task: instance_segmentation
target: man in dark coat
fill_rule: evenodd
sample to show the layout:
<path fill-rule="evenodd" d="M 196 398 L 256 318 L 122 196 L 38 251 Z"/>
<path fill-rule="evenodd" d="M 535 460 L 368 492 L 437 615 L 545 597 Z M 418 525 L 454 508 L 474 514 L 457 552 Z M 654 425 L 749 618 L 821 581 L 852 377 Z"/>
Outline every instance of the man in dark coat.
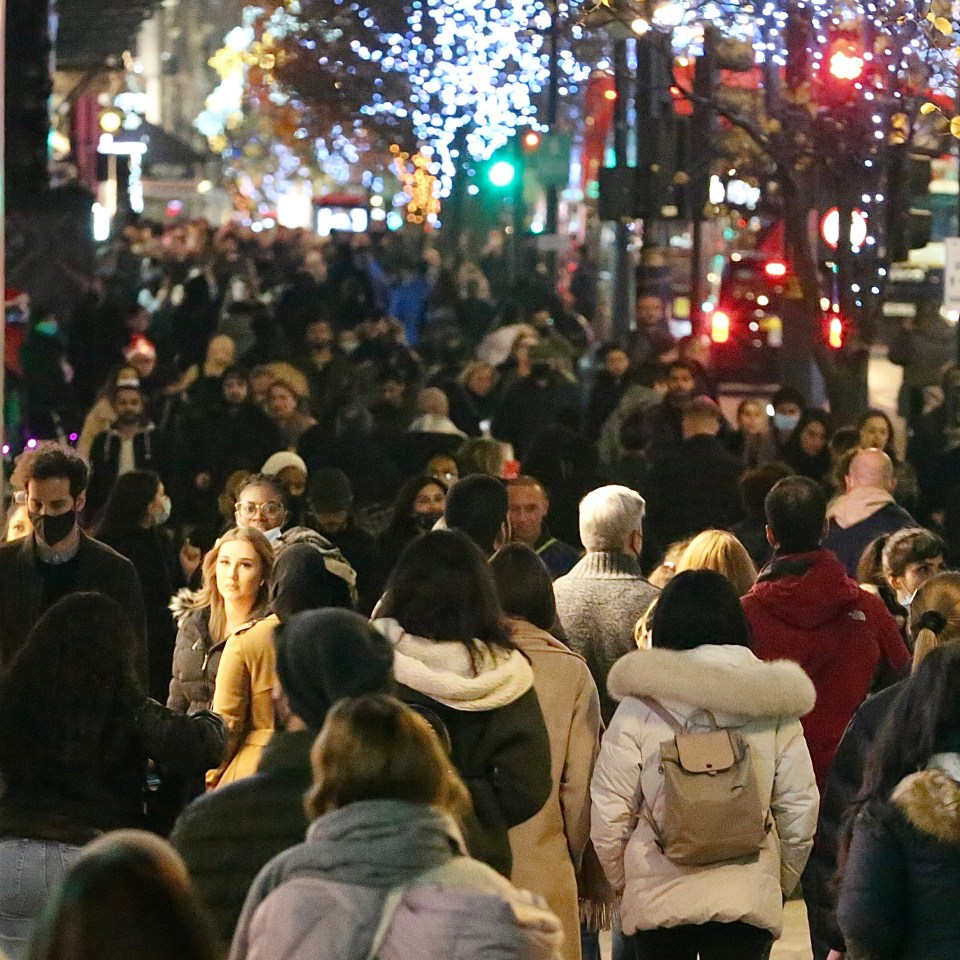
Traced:
<path fill-rule="evenodd" d="M 852 460 L 845 480 L 846 492 L 831 503 L 828 510 L 829 530 L 823 546 L 837 554 L 850 577 L 855 577 L 861 556 L 868 545 L 879 536 L 918 525 L 912 516 L 894 501 L 893 492 L 896 484 L 892 460 L 883 450 L 867 449 L 857 453 Z"/>
<path fill-rule="evenodd" d="M 275 696 L 276 729 L 263 754 L 258 773 L 198 798 L 180 815 L 170 839 L 183 857 L 193 880 L 225 943 L 231 940 L 249 888 L 262 867 L 280 852 L 303 842 L 309 823 L 302 800 L 312 781 L 310 750 L 330 708 L 341 698 L 392 691 L 393 648 L 364 618 L 350 611 L 330 609 L 298 613 L 276 631 L 277 671 L 283 693 Z"/>
<path fill-rule="evenodd" d="M 22 646 L 35 623 L 48 608 L 67 594 L 90 591 L 102 593 L 118 602 L 134 625 L 136 646 L 131 652 L 131 660 L 145 691 L 149 682 L 144 605 L 139 580 L 132 564 L 113 550 L 86 535 L 79 529 L 77 518 L 86 503 L 87 469 L 82 460 L 59 449 L 49 449 L 40 453 L 29 468 L 26 486 L 27 509 L 34 528 L 33 535 L 0 546 L 0 667 L 6 667 Z"/>
<path fill-rule="evenodd" d="M 672 543 L 710 528 L 727 528 L 743 517 L 738 484 L 743 465 L 718 438 L 722 417 L 719 407 L 707 397 L 695 397 L 683 406 L 681 424 L 683 440 L 679 447 L 654 459 L 647 486 L 649 507 L 646 528 L 652 551 L 663 551 Z"/>
<path fill-rule="evenodd" d="M 549 572 L 552 580 L 565 575 L 575 566 L 583 552 L 552 535 L 546 520 L 550 505 L 546 492 L 538 480 L 533 477 L 522 475 L 508 482 L 509 514 L 512 541 L 525 543 L 535 550 Z"/>

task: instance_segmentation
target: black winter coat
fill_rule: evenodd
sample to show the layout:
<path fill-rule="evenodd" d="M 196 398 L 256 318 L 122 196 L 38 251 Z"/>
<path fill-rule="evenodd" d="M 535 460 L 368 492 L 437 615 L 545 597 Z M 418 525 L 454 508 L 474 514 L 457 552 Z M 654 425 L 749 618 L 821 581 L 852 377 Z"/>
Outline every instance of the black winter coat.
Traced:
<path fill-rule="evenodd" d="M 890 801 L 866 804 L 857 817 L 836 913 L 848 947 L 847 960 L 955 960 L 960 954 L 960 781 L 936 766 L 908 776 L 895 788 Z M 954 769 L 960 768 L 960 754 L 945 754 Z"/>
<path fill-rule="evenodd" d="M 191 611 L 180 621 L 173 654 L 172 673 L 166 706 L 181 713 L 192 714 L 209 708 L 212 702 L 217 673 L 226 640 L 214 643 L 209 632 L 209 607 Z"/>
<path fill-rule="evenodd" d="M 0 667 L 7 665 L 22 646 L 35 623 L 45 612 L 42 578 L 33 535 L 0 546 Z M 129 652 L 135 672 L 145 691 L 148 685 L 148 661 L 143 597 L 136 571 L 130 562 L 109 547 L 81 533 L 77 556 L 72 590 L 76 592 L 90 591 L 103 593 L 121 605 L 134 627 L 136 647 Z"/>
<path fill-rule="evenodd" d="M 86 516 L 96 518 L 104 506 L 118 476 L 122 439 L 115 429 L 111 428 L 98 434 L 93 440 L 90 453 L 90 478 L 87 493 Z M 160 452 L 153 424 L 147 424 L 133 436 L 133 448 L 135 469 L 160 471 Z"/>
<path fill-rule="evenodd" d="M 819 824 L 813 850 L 801 880 L 811 932 L 815 940 L 828 944 L 830 948 L 844 952 L 844 942 L 836 920 L 837 891 L 834 877 L 838 867 L 838 844 L 846 816 L 862 786 L 866 759 L 887 714 L 905 684 L 904 680 L 868 698 L 854 714 L 837 748 L 821 800 Z"/>
<path fill-rule="evenodd" d="M 258 873 L 273 857 L 304 841 L 309 822 L 304 807 L 304 796 L 312 781 L 309 753 L 316 736 L 315 730 L 291 733 L 277 731 L 265 749 L 257 773 L 200 797 L 187 807 L 176 822 L 170 840 L 183 857 L 202 900 L 214 919 L 219 936 L 227 945 L 231 940 L 248 891 Z"/>
<path fill-rule="evenodd" d="M 739 495 L 738 480 L 744 468 L 742 463 L 715 436 L 697 435 L 685 439 L 680 446 L 654 460 L 647 485 L 648 507 L 645 529 L 653 546 L 662 551 L 672 543 L 710 528 L 727 529 L 742 518 L 743 512 Z"/>
<path fill-rule="evenodd" d="M 535 690 L 531 688 L 512 703 L 490 710 L 471 712 L 454 709 L 404 685 L 399 685 L 399 696 L 404 702 L 424 708 L 444 725 L 452 743 L 451 755 L 455 767 L 470 792 L 473 808 L 465 823 L 465 837 L 470 854 L 509 878 L 513 866 L 508 834 L 509 829 L 533 817 L 546 803 L 551 791 L 550 751 L 547 731 Z"/>
<path fill-rule="evenodd" d="M 145 697 L 128 715 L 119 749 L 100 752 L 93 756 L 71 758 L 72 774 L 68 783 L 59 783 L 52 777 L 42 787 L 18 788 L 16 783 L 9 784 L 0 807 L 0 823 L 13 819 L 20 825 L 18 830 L 9 823 L 1 827 L 7 834 L 40 839 L 55 838 L 49 827 L 105 831 L 123 828 L 143 828 L 146 824 L 144 809 L 147 761 L 152 759 L 163 772 L 190 778 L 201 777 L 206 770 L 219 764 L 223 754 L 226 732 L 221 719 L 208 711 L 186 718 Z"/>

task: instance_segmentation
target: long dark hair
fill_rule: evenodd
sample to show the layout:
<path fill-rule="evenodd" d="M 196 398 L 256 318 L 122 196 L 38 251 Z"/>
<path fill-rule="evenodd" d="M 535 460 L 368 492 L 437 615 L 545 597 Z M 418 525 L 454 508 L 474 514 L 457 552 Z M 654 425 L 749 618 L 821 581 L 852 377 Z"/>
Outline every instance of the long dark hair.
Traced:
<path fill-rule="evenodd" d="M 814 408 L 805 410 L 797 424 L 784 445 L 783 458 L 798 474 L 819 481 L 825 480 L 829 475 L 832 465 L 832 460 L 829 445 L 832 432 L 831 418 L 823 411 Z M 808 425 L 813 422 L 821 424 L 825 432 L 823 449 L 812 457 L 802 449 L 801 436 Z"/>
<path fill-rule="evenodd" d="M 933 754 L 957 749 L 960 744 L 960 643 L 948 643 L 931 650 L 921 661 L 891 706 L 868 756 L 861 790 L 847 814 L 841 834 L 838 862 L 843 868 L 857 812 L 867 803 L 888 801 L 894 789 L 907 776 L 923 769 Z"/>
<path fill-rule="evenodd" d="M 102 519 L 97 532 L 97 537 L 107 541 L 127 536 L 141 529 L 150 503 L 155 499 L 161 483 L 160 477 L 154 471 L 142 470 L 134 470 L 117 478 L 107 501 Z"/>
<path fill-rule="evenodd" d="M 99 593 L 76 593 L 59 600 L 39 619 L 0 680 L 0 771 L 5 787 L 5 800 L 62 792 L 75 793 L 78 784 L 87 784 L 98 775 L 100 757 L 116 758 L 125 748 L 136 713 L 144 698 L 137 685 L 130 656 L 134 641 L 133 627 L 117 602 Z"/>
<path fill-rule="evenodd" d="M 405 546 L 422 532 L 412 516 L 414 502 L 422 490 L 429 485 L 435 485 L 446 493 L 448 489 L 446 484 L 436 478 L 423 474 L 412 477 L 405 482 L 396 495 L 389 525 L 382 535 L 382 544 L 389 560 L 395 560 Z"/>
<path fill-rule="evenodd" d="M 395 618 L 407 633 L 438 641 L 457 641 L 468 649 L 475 670 L 478 666 L 484 648 L 515 649 L 499 602 L 493 575 L 481 550 L 465 534 L 455 531 L 441 530 L 429 532 L 413 540 L 402 553 L 388 580 L 381 608 L 381 616 Z"/>
<path fill-rule="evenodd" d="M 550 631 L 556 619 L 556 603 L 550 575 L 542 560 L 531 547 L 522 543 L 511 543 L 498 550 L 489 562 L 496 584 L 501 606 L 507 615 L 523 619 L 543 630 Z"/>

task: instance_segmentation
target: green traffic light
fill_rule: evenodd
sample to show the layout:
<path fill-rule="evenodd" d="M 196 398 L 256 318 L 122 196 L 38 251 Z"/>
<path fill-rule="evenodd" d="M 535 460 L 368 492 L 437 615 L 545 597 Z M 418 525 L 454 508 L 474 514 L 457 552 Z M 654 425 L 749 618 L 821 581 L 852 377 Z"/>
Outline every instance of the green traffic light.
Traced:
<path fill-rule="evenodd" d="M 503 188 L 509 186 L 513 182 L 516 175 L 516 168 L 514 164 L 505 160 L 501 160 L 493 163 L 489 169 L 488 174 L 488 178 L 490 182 L 494 187 Z"/>

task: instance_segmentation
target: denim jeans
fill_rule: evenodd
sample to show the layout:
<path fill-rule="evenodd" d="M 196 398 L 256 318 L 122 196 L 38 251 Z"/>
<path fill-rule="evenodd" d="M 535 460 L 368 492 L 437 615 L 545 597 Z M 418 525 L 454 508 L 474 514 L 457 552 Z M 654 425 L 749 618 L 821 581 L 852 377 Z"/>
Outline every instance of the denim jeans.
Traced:
<path fill-rule="evenodd" d="M 56 842 L 14 838 L 0 840 L 0 950 L 11 960 L 19 960 L 26 952 L 35 922 L 40 916 L 50 896 L 80 854 L 81 847 Z"/>

